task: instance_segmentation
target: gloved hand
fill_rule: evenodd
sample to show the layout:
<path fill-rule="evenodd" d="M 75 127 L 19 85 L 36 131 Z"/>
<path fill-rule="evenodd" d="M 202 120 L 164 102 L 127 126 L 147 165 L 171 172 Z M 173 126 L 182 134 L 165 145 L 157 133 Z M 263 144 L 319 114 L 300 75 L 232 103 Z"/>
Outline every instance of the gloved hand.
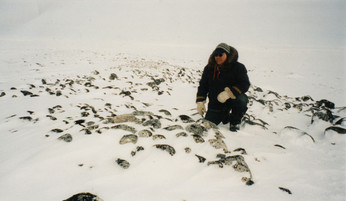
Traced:
<path fill-rule="evenodd" d="M 197 102 L 197 112 L 201 115 L 203 116 L 206 111 L 205 105 L 206 101 L 199 101 L 201 102 Z"/>
<path fill-rule="evenodd" d="M 229 98 L 234 99 L 236 99 L 235 95 L 234 95 L 230 89 L 231 88 L 226 87 L 223 92 L 219 93 L 218 97 L 217 95 L 217 100 L 221 103 L 225 103 Z"/>

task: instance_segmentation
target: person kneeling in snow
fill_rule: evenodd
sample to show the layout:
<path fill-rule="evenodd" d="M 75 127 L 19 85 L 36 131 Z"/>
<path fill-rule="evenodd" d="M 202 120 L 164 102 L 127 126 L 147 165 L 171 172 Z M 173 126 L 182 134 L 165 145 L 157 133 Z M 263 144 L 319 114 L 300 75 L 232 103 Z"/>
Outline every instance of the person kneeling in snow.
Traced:
<path fill-rule="evenodd" d="M 218 125 L 221 121 L 224 124 L 230 123 L 230 130 L 236 132 L 240 127 L 241 120 L 247 109 L 248 97 L 244 94 L 249 90 L 250 82 L 247 73 L 246 67 L 242 64 L 238 62 L 238 53 L 236 49 L 224 43 L 220 43 L 213 52 L 209 59 L 207 66 L 204 69 L 198 88 L 196 101 L 197 105 L 197 112 L 203 116 L 206 113 L 205 119 L 210 121 Z M 205 106 L 207 95 L 209 100 L 207 113 L 205 107 Z"/>

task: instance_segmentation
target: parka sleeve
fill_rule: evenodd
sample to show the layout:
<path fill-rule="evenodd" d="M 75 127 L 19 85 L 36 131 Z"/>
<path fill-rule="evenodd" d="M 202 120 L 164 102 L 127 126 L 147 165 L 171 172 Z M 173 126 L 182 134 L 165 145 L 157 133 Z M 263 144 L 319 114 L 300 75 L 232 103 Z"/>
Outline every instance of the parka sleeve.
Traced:
<path fill-rule="evenodd" d="M 244 65 L 241 65 L 238 72 L 237 73 L 237 81 L 235 85 L 233 86 L 231 86 L 231 90 L 234 95 L 237 96 L 243 93 L 247 92 L 250 86 L 250 83 L 246 68 Z"/>
<path fill-rule="evenodd" d="M 196 102 L 198 102 L 205 101 L 207 97 L 209 91 L 208 80 L 208 70 L 206 66 L 203 71 L 202 76 L 200 80 L 197 93 Z"/>

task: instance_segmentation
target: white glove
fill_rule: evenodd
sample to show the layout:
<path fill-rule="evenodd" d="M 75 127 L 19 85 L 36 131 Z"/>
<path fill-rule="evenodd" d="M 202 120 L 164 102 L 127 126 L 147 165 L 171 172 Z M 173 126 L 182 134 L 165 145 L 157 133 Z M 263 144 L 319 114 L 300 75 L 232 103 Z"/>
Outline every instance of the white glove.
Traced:
<path fill-rule="evenodd" d="M 201 102 L 197 102 L 197 112 L 201 115 L 203 116 L 206 111 L 205 104 L 207 102 L 203 101 L 199 101 Z"/>
<path fill-rule="evenodd" d="M 230 89 L 231 88 L 226 87 L 223 92 L 219 93 L 218 97 L 217 95 L 217 100 L 221 103 L 225 103 L 229 98 L 234 99 L 236 99 L 235 95 L 234 95 Z"/>

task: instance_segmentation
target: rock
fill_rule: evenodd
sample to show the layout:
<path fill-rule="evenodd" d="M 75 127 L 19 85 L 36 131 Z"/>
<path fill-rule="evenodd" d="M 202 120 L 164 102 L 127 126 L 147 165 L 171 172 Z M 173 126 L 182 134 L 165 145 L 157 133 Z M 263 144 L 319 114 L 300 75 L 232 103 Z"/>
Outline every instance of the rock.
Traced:
<path fill-rule="evenodd" d="M 315 118 L 322 119 L 320 120 L 326 121 L 332 123 L 335 118 L 330 110 L 326 109 L 323 111 L 318 111 L 313 113 L 313 115 L 311 119 L 311 124 L 313 124 L 315 120 Z"/>
<path fill-rule="evenodd" d="M 25 96 L 32 96 L 33 94 L 33 93 L 25 90 L 21 90 L 21 93 Z"/>
<path fill-rule="evenodd" d="M 191 153 L 191 148 L 187 147 L 184 149 L 186 153 Z"/>
<path fill-rule="evenodd" d="M 74 195 L 71 197 L 65 200 L 62 201 L 103 201 L 102 199 L 97 196 L 90 193 L 81 193 Z"/>
<path fill-rule="evenodd" d="M 178 129 L 182 129 L 183 131 L 183 127 L 180 125 L 171 125 L 173 126 L 169 126 L 162 129 L 164 129 L 170 131 Z"/>
<path fill-rule="evenodd" d="M 141 121 L 136 117 L 134 116 L 136 115 L 130 114 L 121 114 L 123 115 L 119 115 L 115 117 L 114 117 L 112 122 L 117 123 L 132 122 L 138 123 Z"/>
<path fill-rule="evenodd" d="M 282 130 L 280 132 L 281 135 L 291 136 L 295 137 L 294 136 L 298 137 L 307 136 L 315 143 L 315 139 L 309 134 L 306 132 L 294 127 L 290 126 L 287 126 Z"/>
<path fill-rule="evenodd" d="M 57 129 L 52 129 L 51 132 L 60 133 L 64 131 L 61 129 L 59 129 L 55 128 Z"/>
<path fill-rule="evenodd" d="M 324 132 L 325 135 L 327 131 L 331 130 L 337 132 L 339 134 L 346 134 L 346 129 L 341 127 L 333 126 L 326 128 Z"/>
<path fill-rule="evenodd" d="M 32 117 L 28 116 L 22 116 L 24 117 L 19 117 L 19 119 L 25 120 L 32 121 Z"/>
<path fill-rule="evenodd" d="M 224 141 L 220 138 L 215 138 L 217 139 L 209 139 L 209 143 L 212 144 L 210 145 L 216 149 L 220 149 L 227 150 L 227 147 Z"/>
<path fill-rule="evenodd" d="M 130 153 L 132 154 L 130 155 L 135 156 L 137 152 L 142 151 L 145 149 L 141 146 L 137 146 L 135 150 Z"/>
<path fill-rule="evenodd" d="M 200 163 L 204 163 L 206 160 L 207 159 L 203 157 L 196 154 L 195 155 L 198 159 Z"/>
<path fill-rule="evenodd" d="M 195 122 L 192 118 L 186 115 L 179 115 L 180 120 L 184 123 L 190 123 Z"/>
<path fill-rule="evenodd" d="M 244 177 L 243 176 L 242 181 L 246 183 L 246 185 L 248 185 L 249 186 L 254 184 L 254 183 L 251 179 L 251 178 Z"/>
<path fill-rule="evenodd" d="M 134 111 L 132 114 L 136 116 L 150 116 L 155 115 L 151 112 L 145 111 Z"/>
<path fill-rule="evenodd" d="M 289 189 L 281 187 L 278 188 L 283 191 L 289 193 L 287 194 L 292 194 L 292 193 Z"/>
<path fill-rule="evenodd" d="M 73 139 L 71 134 L 66 134 L 61 136 L 57 139 L 62 140 L 66 142 L 71 142 L 72 140 Z"/>
<path fill-rule="evenodd" d="M 169 111 L 162 109 L 158 111 L 161 112 L 168 116 L 171 116 L 171 113 Z"/>
<path fill-rule="evenodd" d="M 196 135 L 202 135 L 204 131 L 205 133 L 207 130 L 207 129 L 199 124 L 195 123 L 193 124 L 188 125 L 185 129 L 186 129 L 186 131 L 193 133 Z"/>
<path fill-rule="evenodd" d="M 116 163 L 120 166 L 125 169 L 128 169 L 130 167 L 130 163 L 127 161 L 123 159 L 118 158 L 116 161 Z"/>
<path fill-rule="evenodd" d="M 1 92 L 0 97 L 2 97 L 6 95 L 6 93 L 5 92 Z"/>
<path fill-rule="evenodd" d="M 131 132 L 132 133 L 136 133 L 137 132 L 136 129 L 130 126 L 123 124 L 119 124 L 121 125 L 116 125 L 110 128 L 115 129 L 120 129 Z"/>
<path fill-rule="evenodd" d="M 165 139 L 167 138 L 163 135 L 155 134 L 157 135 L 154 135 L 152 136 L 153 140 L 164 139 Z"/>
<path fill-rule="evenodd" d="M 343 125 L 345 121 L 345 117 L 343 118 L 342 118 L 338 120 L 333 124 L 335 125 Z"/>
<path fill-rule="evenodd" d="M 161 128 L 161 123 L 159 119 L 151 119 L 146 121 L 141 125 L 146 126 L 152 126 L 152 127 L 157 129 Z"/>
<path fill-rule="evenodd" d="M 144 129 L 144 130 L 139 131 L 138 136 L 141 137 L 151 137 L 152 136 L 152 132 L 148 130 Z"/>
<path fill-rule="evenodd" d="M 275 146 L 283 149 L 287 149 L 281 145 L 277 144 L 273 145 Z"/>
<path fill-rule="evenodd" d="M 121 139 L 119 143 L 122 144 L 131 143 L 136 144 L 138 139 L 138 138 L 137 136 L 133 134 L 128 134 L 130 135 L 124 135 Z"/>
<path fill-rule="evenodd" d="M 176 137 L 187 137 L 188 136 L 186 132 L 180 132 L 176 134 Z"/>
<path fill-rule="evenodd" d="M 325 99 L 323 99 L 321 100 L 316 102 L 317 107 L 322 107 L 322 106 L 326 107 L 330 109 L 335 109 L 335 105 L 334 103 L 329 101 Z"/>
<path fill-rule="evenodd" d="M 238 148 L 232 151 L 236 152 L 240 152 L 240 154 L 245 155 L 247 154 L 246 150 L 243 148 Z"/>
<path fill-rule="evenodd" d="M 194 134 L 193 137 L 193 138 L 196 144 L 197 143 L 203 143 L 206 141 L 199 135 Z"/>
<path fill-rule="evenodd" d="M 209 130 L 209 129 L 213 128 L 211 129 L 218 129 L 217 125 L 214 123 L 207 120 L 203 120 L 203 122 L 202 123 L 205 128 Z"/>
<path fill-rule="evenodd" d="M 207 163 L 208 167 L 210 165 L 217 165 L 221 168 L 223 168 L 223 165 L 222 160 L 219 160 L 215 161 L 211 161 Z"/>
<path fill-rule="evenodd" d="M 159 149 L 163 150 L 167 152 L 172 156 L 176 153 L 175 149 L 171 146 L 166 144 L 155 144 L 157 145 L 152 145 Z"/>
<path fill-rule="evenodd" d="M 109 77 L 109 80 L 113 80 L 118 79 L 118 77 L 115 73 L 111 73 Z"/>
<path fill-rule="evenodd" d="M 77 120 L 76 119 L 75 124 L 85 127 L 86 126 L 82 125 L 85 121 L 84 119 L 79 119 L 81 120 Z"/>

